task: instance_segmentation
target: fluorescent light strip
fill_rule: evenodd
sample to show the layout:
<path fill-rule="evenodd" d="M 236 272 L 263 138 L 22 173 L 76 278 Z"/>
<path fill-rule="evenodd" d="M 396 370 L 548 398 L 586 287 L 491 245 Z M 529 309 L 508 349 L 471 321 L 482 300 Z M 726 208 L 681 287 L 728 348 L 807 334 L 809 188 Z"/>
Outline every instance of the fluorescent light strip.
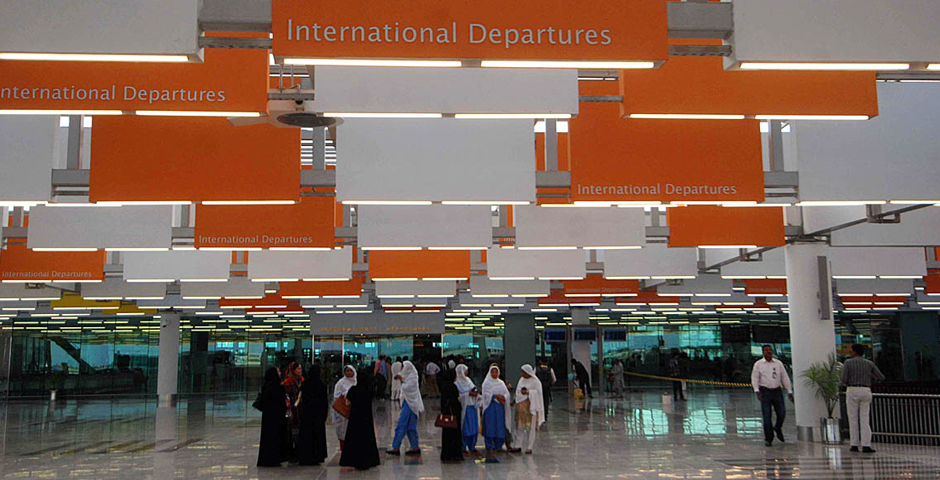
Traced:
<path fill-rule="evenodd" d="M 349 112 L 326 112 L 322 114 L 325 117 L 359 118 L 414 118 L 437 119 L 444 117 L 441 113 L 391 113 L 377 112 L 371 113 Z"/>
<path fill-rule="evenodd" d="M 344 200 L 341 204 L 362 205 L 409 205 L 413 206 L 426 205 L 431 205 L 433 201 L 427 200 L 399 200 L 393 201 L 371 200 Z"/>
<path fill-rule="evenodd" d="M 0 53 L 0 60 L 19 60 L 42 61 L 70 61 L 93 62 L 141 62 L 164 63 L 183 63 L 189 61 L 189 57 L 185 55 L 156 55 L 102 54 L 69 54 L 47 53 Z"/>
<path fill-rule="evenodd" d="M 567 119 L 571 118 L 571 114 L 536 113 L 482 113 L 466 114 L 455 114 L 455 119 L 546 119 Z"/>
<path fill-rule="evenodd" d="M 650 69 L 655 68 L 655 62 L 639 61 L 519 61 L 497 60 L 483 60 L 480 67 L 489 68 L 567 68 L 571 69 L 575 68 L 580 69 Z"/>
<path fill-rule="evenodd" d="M 333 249 L 329 247 L 270 247 L 269 250 L 274 251 L 330 251 Z"/>
<path fill-rule="evenodd" d="M 892 204 L 909 205 L 932 204 L 940 204 L 940 200 L 892 200 L 888 203 Z"/>
<path fill-rule="evenodd" d="M 932 63 L 927 66 L 927 70 L 940 70 L 940 63 Z"/>
<path fill-rule="evenodd" d="M 700 119 L 723 120 L 738 120 L 745 119 L 745 115 L 712 114 L 630 114 L 628 118 L 641 119 Z"/>
<path fill-rule="evenodd" d="M 435 67 L 439 68 L 454 67 L 461 67 L 463 63 L 459 61 L 431 60 L 389 60 L 367 59 L 313 58 L 286 58 L 282 61 L 285 65 L 344 66 L 392 67 Z"/>
<path fill-rule="evenodd" d="M 699 245 L 698 248 L 705 249 L 731 249 L 752 248 L 757 248 L 757 245 Z"/>
<path fill-rule="evenodd" d="M 504 200 L 483 201 L 463 200 L 454 200 L 452 201 L 442 201 L 441 205 L 528 205 L 532 203 L 528 201 Z"/>
<path fill-rule="evenodd" d="M 141 116 L 173 116 L 196 117 L 260 117 L 263 115 L 259 112 L 218 111 L 175 111 L 153 110 L 139 110 L 134 113 Z"/>
<path fill-rule="evenodd" d="M 844 201 L 840 200 L 820 200 L 818 201 L 802 201 L 795 204 L 798 206 L 851 206 L 874 205 L 883 205 L 887 203 L 886 201 L 876 200 L 858 200 L 860 201 L 848 200 Z"/>
<path fill-rule="evenodd" d="M 832 120 L 855 121 L 861 121 L 868 120 L 870 117 L 866 115 L 756 115 L 755 118 L 761 120 Z"/>
<path fill-rule="evenodd" d="M 30 248 L 30 250 L 41 252 L 94 252 L 98 251 L 98 248 L 84 247 L 36 247 L 34 248 Z"/>
<path fill-rule="evenodd" d="M 742 62 L 740 68 L 746 70 L 860 70 L 864 71 L 879 70 L 908 70 L 911 64 L 905 63 L 796 63 L 774 62 Z"/>
<path fill-rule="evenodd" d="M 365 246 L 360 246 L 359 248 L 364 251 L 415 251 L 422 250 L 422 247 L 418 246 L 399 246 L 387 247 Z"/>
<path fill-rule="evenodd" d="M 447 251 L 457 251 L 472 250 L 476 250 L 480 251 L 489 249 L 486 247 L 444 247 L 438 246 L 436 247 L 428 247 L 428 250 Z"/>
<path fill-rule="evenodd" d="M 168 251 L 171 249 L 167 247 L 113 247 L 111 248 L 105 248 L 106 251 L 113 252 L 141 252 L 164 251 Z"/>
<path fill-rule="evenodd" d="M 518 246 L 517 244 L 516 249 L 521 250 L 576 250 L 579 248 L 576 246 Z"/>
<path fill-rule="evenodd" d="M 584 246 L 583 249 L 588 250 L 629 250 L 640 249 L 643 247 L 639 245 L 628 245 L 624 246 Z"/>
<path fill-rule="evenodd" d="M 229 201 L 202 201 L 202 205 L 292 205 L 298 203 L 293 200 L 231 200 Z"/>

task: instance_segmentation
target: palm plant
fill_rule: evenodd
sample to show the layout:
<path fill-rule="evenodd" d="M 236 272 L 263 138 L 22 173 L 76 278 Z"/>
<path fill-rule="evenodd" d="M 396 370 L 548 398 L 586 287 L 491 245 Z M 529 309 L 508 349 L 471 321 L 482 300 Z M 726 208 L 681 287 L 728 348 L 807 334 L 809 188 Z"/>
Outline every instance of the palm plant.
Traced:
<path fill-rule="evenodd" d="M 814 363 L 802 373 L 804 380 L 804 384 L 808 387 L 814 387 L 816 391 L 816 398 L 822 399 L 825 403 L 828 414 L 828 418 L 833 418 L 833 411 L 835 407 L 839 402 L 842 370 L 842 365 L 839 361 L 837 356 L 833 351 L 825 362 L 818 362 Z"/>

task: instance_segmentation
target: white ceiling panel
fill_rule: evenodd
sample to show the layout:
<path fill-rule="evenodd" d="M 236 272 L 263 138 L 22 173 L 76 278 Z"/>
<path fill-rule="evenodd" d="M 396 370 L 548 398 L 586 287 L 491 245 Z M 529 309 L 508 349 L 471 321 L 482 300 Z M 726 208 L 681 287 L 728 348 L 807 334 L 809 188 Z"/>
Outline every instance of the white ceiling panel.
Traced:
<path fill-rule="evenodd" d="M 352 278 L 352 248 L 347 246 L 339 250 L 321 251 L 275 251 L 269 250 L 250 252 L 248 264 L 248 277 L 252 280 L 257 282 L 261 281 L 332 280 L 347 280 Z"/>
<path fill-rule="evenodd" d="M 57 116 L 27 116 L 0 116 L 0 191 L 0 204 L 7 202 L 45 202 L 50 200 L 52 169 L 56 158 L 57 134 L 59 129 Z"/>
<path fill-rule="evenodd" d="M 586 276 L 586 252 L 579 250 L 524 250 L 500 248 L 490 248 L 487 255 L 488 277 L 492 280 L 520 280 L 581 279 Z"/>
<path fill-rule="evenodd" d="M 223 298 L 236 299 L 259 299 L 264 297 L 265 293 L 265 285 L 261 282 L 253 282 L 249 279 L 245 277 L 232 277 L 226 282 L 185 282 L 180 285 L 180 296 L 185 299 L 219 299 Z"/>
<path fill-rule="evenodd" d="M 603 252 L 604 269 L 606 278 L 686 278 L 698 276 L 696 248 L 669 248 L 664 244 L 647 244 L 640 250 L 613 250 Z"/>
<path fill-rule="evenodd" d="M 492 213 L 489 206 L 458 206 L 444 205 L 410 206 L 366 205 L 358 207 L 358 238 L 359 246 L 365 248 L 377 247 L 486 248 L 492 245 Z"/>
<path fill-rule="evenodd" d="M 921 277 L 927 275 L 925 249 L 916 247 L 830 247 L 831 273 L 834 278 L 845 277 Z"/>
<path fill-rule="evenodd" d="M 534 135 L 531 120 L 406 119 L 347 118 L 344 124 L 338 127 L 338 157 L 343 159 L 337 163 L 337 200 L 346 203 L 377 201 L 418 201 L 535 202 L 535 166 Z"/>
<path fill-rule="evenodd" d="M 450 280 L 426 280 L 422 281 L 384 281 L 375 283 L 375 292 L 377 297 L 382 299 L 401 298 L 441 298 L 452 297 L 456 295 L 456 281 Z"/>
<path fill-rule="evenodd" d="M 314 105 L 317 112 L 390 113 L 528 113 L 578 114 L 577 70 L 555 69 L 494 69 L 472 68 L 454 69 L 446 68 L 328 67 L 320 66 L 315 70 L 316 100 Z"/>
<path fill-rule="evenodd" d="M 514 207 L 517 248 L 538 247 L 572 246 L 589 248 L 594 247 L 610 247 L 641 246 L 645 244 L 645 214 L 642 208 L 557 208 L 530 205 Z"/>
<path fill-rule="evenodd" d="M 166 285 L 161 283 L 129 283 L 117 278 L 107 278 L 103 283 L 90 283 L 82 287 L 82 297 L 87 300 L 118 300 L 122 299 L 131 300 L 149 299 L 153 300 L 158 299 L 163 299 L 166 295 Z"/>
<path fill-rule="evenodd" d="M 172 250 L 161 252 L 127 252 L 123 253 L 124 273 L 124 280 L 132 282 L 140 281 L 147 282 L 172 281 L 228 281 L 232 254 L 228 251 L 180 250 Z"/>
<path fill-rule="evenodd" d="M 486 276 L 482 275 L 472 275 L 470 279 L 470 295 L 473 297 L 504 297 L 508 296 L 515 297 L 544 297 L 550 295 L 551 285 L 550 281 L 546 280 L 492 280 Z"/>
<path fill-rule="evenodd" d="M 170 248 L 172 240 L 172 223 L 173 207 L 168 205 L 152 206 L 88 207 L 59 207 L 39 206 L 31 208 L 30 213 L 27 244 L 29 248 L 106 248 L 111 249 Z"/>

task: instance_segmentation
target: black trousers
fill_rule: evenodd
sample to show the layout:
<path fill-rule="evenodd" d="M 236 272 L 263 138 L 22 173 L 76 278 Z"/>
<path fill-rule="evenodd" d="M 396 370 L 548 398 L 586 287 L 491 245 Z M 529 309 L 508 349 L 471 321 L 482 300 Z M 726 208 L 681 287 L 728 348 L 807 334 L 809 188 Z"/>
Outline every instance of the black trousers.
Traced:
<path fill-rule="evenodd" d="M 680 398 L 685 399 L 684 395 L 682 391 L 682 382 L 680 381 L 673 381 L 672 383 L 674 399 L 678 400 Z"/>
<path fill-rule="evenodd" d="M 593 397 L 591 386 L 590 378 L 578 377 L 579 386 L 582 390 L 585 395 L 589 397 Z"/>
<path fill-rule="evenodd" d="M 760 387 L 761 399 L 761 408 L 763 420 L 763 428 L 766 441 L 773 441 L 774 437 L 774 431 L 780 429 L 784 422 L 786 415 L 784 396 L 782 388 L 770 389 L 764 387 Z M 772 422 L 772 412 L 776 412 L 776 423 Z"/>

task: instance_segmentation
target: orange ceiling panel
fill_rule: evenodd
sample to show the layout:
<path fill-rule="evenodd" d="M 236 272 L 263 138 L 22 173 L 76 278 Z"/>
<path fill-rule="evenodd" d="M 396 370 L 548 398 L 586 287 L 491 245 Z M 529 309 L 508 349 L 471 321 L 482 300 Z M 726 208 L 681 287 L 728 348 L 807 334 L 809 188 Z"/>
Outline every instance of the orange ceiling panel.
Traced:
<path fill-rule="evenodd" d="M 470 251 L 442 251 L 430 250 L 408 251 L 394 251 L 374 250 L 369 252 L 369 271 L 371 279 L 470 279 Z"/>
<path fill-rule="evenodd" d="M 621 119 L 618 104 L 591 104 L 581 103 L 579 115 L 569 121 L 569 144 L 572 176 L 571 197 L 573 201 L 656 201 L 667 202 L 698 201 L 764 201 L 764 188 L 760 132 L 757 120 L 689 120 Z"/>
<path fill-rule="evenodd" d="M 111 201 L 121 202 L 136 201 L 300 201 L 300 130 L 267 125 L 233 126 L 223 118 L 112 117 L 95 117 L 91 157 L 90 202 Z"/>
<path fill-rule="evenodd" d="M 336 203 L 334 197 L 303 197 L 300 203 L 289 205 L 200 205 L 196 206 L 195 243 L 196 248 L 215 247 L 245 248 L 250 247 L 273 248 L 332 248 L 334 244 L 334 227 Z"/>
<path fill-rule="evenodd" d="M 358 298 L 361 294 L 364 281 L 364 277 L 354 277 L 350 280 L 344 281 L 313 281 L 279 282 L 280 296 L 287 299 L 306 298 Z"/>
<path fill-rule="evenodd" d="M 27 249 L 25 245 L 8 245 L 7 249 L 0 253 L 0 280 L 7 282 L 33 282 L 37 283 L 58 281 L 59 282 L 100 282 L 104 280 L 104 266 L 106 262 L 106 252 L 102 251 L 88 252 L 55 252 L 35 251 Z"/>
<path fill-rule="evenodd" d="M 662 68 L 654 70 L 625 70 L 620 72 L 619 87 L 623 100 L 620 112 L 625 116 L 632 114 L 709 114 L 732 115 L 833 115 L 876 116 L 878 112 L 875 72 L 799 71 L 724 71 L 722 58 L 706 57 L 671 57 Z"/>
<path fill-rule="evenodd" d="M 269 68 L 268 51 L 257 49 L 205 49 L 204 63 L 184 63 L 64 62 L 0 60 L 0 109 L 81 110 L 266 112 Z"/>
<path fill-rule="evenodd" d="M 726 246 L 781 246 L 785 244 L 783 209 L 778 207 L 737 207 L 705 206 L 688 206 L 667 209 L 667 221 L 670 233 L 669 247 Z"/>
<path fill-rule="evenodd" d="M 601 275 L 589 275 L 582 280 L 563 281 L 564 289 L 564 296 L 569 297 L 614 296 L 636 296 L 639 292 L 639 281 L 635 280 L 610 280 L 606 279 Z"/>
<path fill-rule="evenodd" d="M 773 296 L 776 295 L 787 295 L 787 283 L 786 279 L 745 279 L 745 294 L 752 296 L 765 295 Z"/>

